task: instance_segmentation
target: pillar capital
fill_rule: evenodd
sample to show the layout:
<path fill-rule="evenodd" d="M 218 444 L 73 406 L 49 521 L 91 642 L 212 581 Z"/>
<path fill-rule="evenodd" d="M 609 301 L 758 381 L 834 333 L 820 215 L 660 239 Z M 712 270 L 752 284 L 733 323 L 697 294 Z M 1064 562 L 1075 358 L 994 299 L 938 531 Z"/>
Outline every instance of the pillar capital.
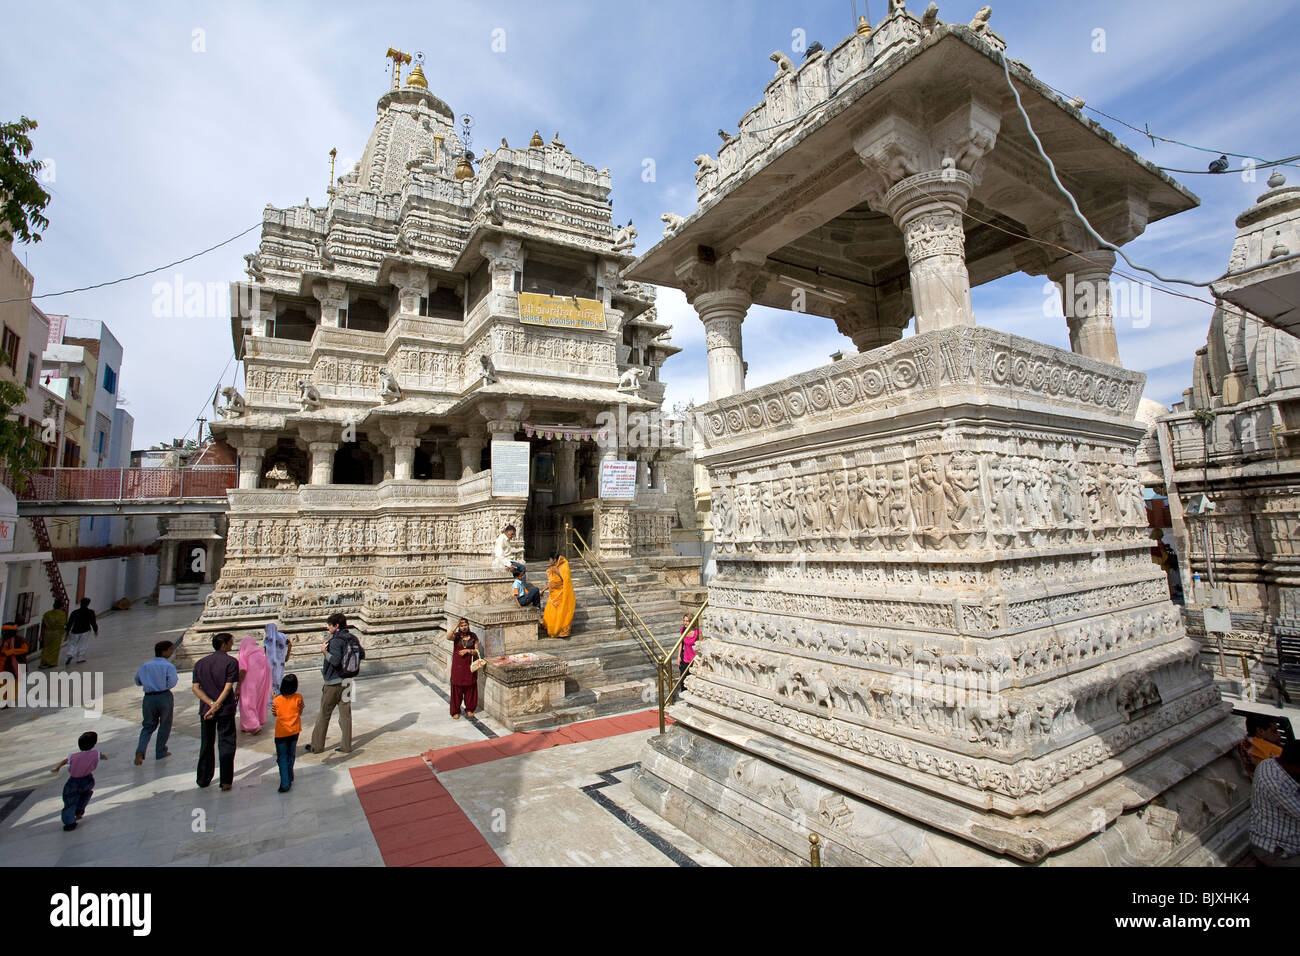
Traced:
<path fill-rule="evenodd" d="M 883 201 L 886 194 L 905 179 L 932 171 L 938 174 L 950 170 L 966 174 L 973 183 L 978 183 L 982 174 L 984 156 L 993 149 L 1001 124 L 1000 109 L 988 94 L 969 85 L 957 85 L 938 94 L 930 101 L 919 103 L 891 97 L 853 135 L 853 147 L 863 165 L 874 174 L 867 188 L 867 197 L 873 208 L 884 212 Z"/>
<path fill-rule="evenodd" d="M 734 252 L 715 262 L 705 262 L 695 258 L 678 263 L 673 267 L 688 301 L 694 305 L 700 296 L 708 295 L 716 298 L 719 294 L 727 294 L 732 302 L 744 301 L 741 310 L 747 309 L 766 287 L 769 278 L 764 268 L 766 257 L 749 256 L 739 252 Z"/>
<path fill-rule="evenodd" d="M 426 423 L 419 419 L 408 417 L 391 417 L 380 421 L 378 430 L 394 444 L 400 441 L 416 441 L 415 436 L 427 427 Z"/>

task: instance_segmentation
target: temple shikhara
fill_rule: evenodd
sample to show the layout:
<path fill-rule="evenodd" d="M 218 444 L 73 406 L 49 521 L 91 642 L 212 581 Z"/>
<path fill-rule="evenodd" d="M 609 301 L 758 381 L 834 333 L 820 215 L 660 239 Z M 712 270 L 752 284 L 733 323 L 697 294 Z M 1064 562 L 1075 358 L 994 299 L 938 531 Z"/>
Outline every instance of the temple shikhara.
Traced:
<path fill-rule="evenodd" d="M 487 150 L 476 167 L 451 108 L 431 92 L 419 63 L 401 79 L 402 53 L 395 54 L 393 87 L 378 98 L 376 123 L 359 162 L 331 183 L 327 204 L 265 209 L 261 245 L 247 258 L 249 282 L 232 285 L 234 351 L 244 361 L 246 390 L 226 389 L 211 430 L 239 453 L 239 487 L 231 492 L 225 562 L 196 629 L 207 632 L 279 621 L 285 631 L 318 630 L 329 613 L 343 610 L 383 660 L 425 653 L 430 635 L 441 637 L 447 567 L 485 564 L 504 524 L 515 524 L 523 558 L 543 561 L 570 524 L 602 559 L 617 561 L 666 554 L 676 512 L 667 499 L 660 449 L 624 447 L 609 420 L 657 411 L 664 395 L 659 368 L 677 350 L 656 318 L 653 289 L 621 279 L 636 231 L 611 225 L 610 172 L 583 163 L 556 137 Z M 600 497 L 601 464 L 623 461 L 624 494 Z"/>
<path fill-rule="evenodd" d="M 696 457 L 709 471 L 716 564 L 699 652 L 670 731 L 647 742 L 633 787 L 644 804 L 732 862 L 756 865 L 806 860 L 811 832 L 824 837 L 823 859 L 837 864 L 1184 864 L 1236 858 L 1244 844 L 1249 787 L 1230 751 L 1239 734 L 1154 563 L 1135 452 L 1146 428 L 1136 420 L 1145 376 L 1123 368 L 1111 317 L 1112 252 L 1151 223 L 1194 207 L 1197 199 L 1042 84 L 990 26 L 988 6 L 968 25 L 942 24 L 931 7 L 919 18 L 895 0 L 887 17 L 796 65 L 775 53 L 776 74 L 714 158 L 698 158 L 698 207 L 691 215 L 665 214 L 670 234 L 629 268 L 632 279 L 682 289 L 706 326 L 710 396 Z M 824 367 L 747 389 L 742 358 L 743 318 L 754 303 L 791 310 L 790 322 L 833 321 L 862 350 Z M 969 289 L 1017 271 L 1046 276 L 1062 288 L 1070 352 L 977 324 Z M 1098 233 L 1086 229 L 1063 189 Z"/>

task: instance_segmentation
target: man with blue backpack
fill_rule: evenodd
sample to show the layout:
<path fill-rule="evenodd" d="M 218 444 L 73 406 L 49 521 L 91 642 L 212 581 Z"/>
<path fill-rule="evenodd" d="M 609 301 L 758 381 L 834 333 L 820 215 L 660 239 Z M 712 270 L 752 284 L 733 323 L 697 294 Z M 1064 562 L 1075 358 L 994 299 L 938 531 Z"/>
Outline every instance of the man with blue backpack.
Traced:
<path fill-rule="evenodd" d="M 352 682 L 359 672 L 361 661 L 365 659 L 366 654 L 357 637 L 348 630 L 345 614 L 335 612 L 326 620 L 330 638 L 321 648 L 324 659 L 322 666 L 323 685 L 320 710 L 313 731 L 311 743 L 305 748 L 307 752 L 322 753 L 325 747 L 325 739 L 334 709 L 338 706 L 342 743 L 335 751 L 348 754 L 352 748 L 351 698 Z"/>

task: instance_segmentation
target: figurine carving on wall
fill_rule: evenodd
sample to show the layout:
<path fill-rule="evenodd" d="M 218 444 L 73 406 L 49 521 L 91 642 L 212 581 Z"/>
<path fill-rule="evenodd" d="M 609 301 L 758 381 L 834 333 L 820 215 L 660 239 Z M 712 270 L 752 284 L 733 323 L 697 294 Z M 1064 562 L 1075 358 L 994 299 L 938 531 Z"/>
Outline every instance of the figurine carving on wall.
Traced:
<path fill-rule="evenodd" d="M 242 417 L 246 411 L 246 403 L 239 391 L 232 386 L 222 386 L 217 394 L 226 400 L 224 406 L 218 404 L 218 399 L 214 397 L 213 406 L 214 418 L 227 419 Z"/>
<path fill-rule="evenodd" d="M 394 375 L 386 368 L 380 367 L 379 372 L 379 398 L 385 404 L 390 404 L 400 401 L 404 395 Z"/>
<path fill-rule="evenodd" d="M 321 397 L 319 392 L 313 384 L 303 380 L 298 381 L 299 397 L 299 405 L 305 411 L 311 411 L 318 410 L 321 406 Z"/>

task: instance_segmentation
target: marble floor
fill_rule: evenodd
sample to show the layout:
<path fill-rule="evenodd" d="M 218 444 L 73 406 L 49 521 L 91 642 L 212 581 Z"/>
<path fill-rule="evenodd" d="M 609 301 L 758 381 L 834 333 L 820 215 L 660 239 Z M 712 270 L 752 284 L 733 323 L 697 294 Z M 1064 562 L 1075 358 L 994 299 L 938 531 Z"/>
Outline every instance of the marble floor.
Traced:
<path fill-rule="evenodd" d="M 90 709 L 23 708 L 0 711 L 0 865 L 85 866 L 237 865 L 385 865 L 348 771 L 508 733 L 489 718 L 450 720 L 444 689 L 423 673 L 360 678 L 353 710 L 354 750 L 348 755 L 327 751 L 324 757 L 303 753 L 320 697 L 319 651 L 300 647 L 287 668 L 298 674 L 307 704 L 293 790 L 280 795 L 270 728 L 258 735 L 239 734 L 233 791 L 195 786 L 199 722 L 188 673 L 182 673 L 168 758 L 132 764 L 139 728 L 140 690 L 132 684 L 136 667 L 151 657 L 154 641 L 178 638 L 197 616 L 198 607 L 140 607 L 103 614 L 86 663 L 71 670 L 103 675 L 103 700 Z M 506 865 L 718 865 L 723 862 L 635 802 L 626 783 L 645 732 L 639 731 L 499 759 L 438 774 L 438 779 Z M 96 790 L 78 829 L 64 833 L 58 819 L 66 770 L 51 774 L 50 768 L 75 748 L 78 735 L 94 729 L 106 756 L 96 773 Z M 336 721 L 327 746 L 339 743 Z"/>

